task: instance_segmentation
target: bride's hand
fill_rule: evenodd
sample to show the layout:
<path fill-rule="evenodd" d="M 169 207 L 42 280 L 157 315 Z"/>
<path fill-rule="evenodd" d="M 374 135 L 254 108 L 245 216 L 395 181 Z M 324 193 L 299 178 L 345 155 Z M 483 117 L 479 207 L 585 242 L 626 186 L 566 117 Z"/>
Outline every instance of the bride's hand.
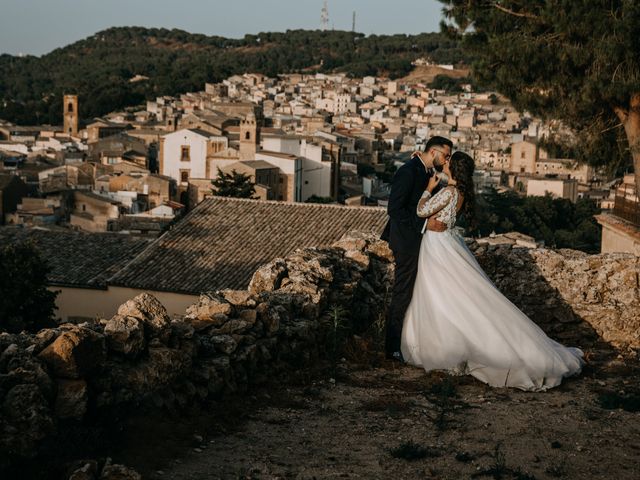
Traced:
<path fill-rule="evenodd" d="M 435 216 L 432 216 L 428 218 L 427 223 L 427 229 L 431 231 L 439 232 L 443 232 L 447 230 L 447 228 L 448 228 L 446 224 L 436 219 Z"/>
<path fill-rule="evenodd" d="M 448 160 L 444 162 L 442 169 L 443 172 L 451 179 L 452 176 L 450 168 L 450 160 Z"/>
<path fill-rule="evenodd" d="M 438 181 L 437 174 L 433 174 L 429 179 L 427 186 L 427 189 L 431 194 L 435 188 L 438 184 Z"/>

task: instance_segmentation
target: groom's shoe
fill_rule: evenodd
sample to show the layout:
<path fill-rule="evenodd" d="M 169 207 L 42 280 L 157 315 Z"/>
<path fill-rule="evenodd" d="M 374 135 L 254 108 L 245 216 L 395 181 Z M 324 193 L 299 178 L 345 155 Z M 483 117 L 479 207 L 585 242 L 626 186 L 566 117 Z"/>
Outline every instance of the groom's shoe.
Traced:
<path fill-rule="evenodd" d="M 402 351 L 396 351 L 392 352 L 387 352 L 386 357 L 388 359 L 397 361 L 401 363 L 405 363 L 405 360 L 401 352 Z"/>

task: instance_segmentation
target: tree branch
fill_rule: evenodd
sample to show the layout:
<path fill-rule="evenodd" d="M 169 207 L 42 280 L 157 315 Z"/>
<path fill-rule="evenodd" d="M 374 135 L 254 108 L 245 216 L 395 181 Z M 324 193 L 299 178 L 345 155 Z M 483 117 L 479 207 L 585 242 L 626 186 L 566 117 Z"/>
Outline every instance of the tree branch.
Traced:
<path fill-rule="evenodd" d="M 534 19 L 538 20 L 540 18 L 538 16 L 531 13 L 525 12 L 524 13 L 520 12 L 516 12 L 507 8 L 502 6 L 496 2 L 497 3 L 492 3 L 491 6 L 501 11 L 510 15 L 523 18 L 527 18 Z"/>

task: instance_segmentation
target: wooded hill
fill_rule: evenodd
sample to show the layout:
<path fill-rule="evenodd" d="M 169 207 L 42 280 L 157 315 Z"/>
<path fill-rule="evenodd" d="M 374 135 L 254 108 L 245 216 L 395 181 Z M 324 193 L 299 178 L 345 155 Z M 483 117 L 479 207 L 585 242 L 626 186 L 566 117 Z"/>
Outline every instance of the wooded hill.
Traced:
<path fill-rule="evenodd" d="M 252 72 L 275 76 L 280 73 L 303 72 L 343 72 L 355 77 L 375 75 L 397 78 L 407 75 L 412 70 L 411 61 L 421 57 L 428 57 L 436 63 L 458 63 L 468 60 L 457 42 L 439 33 L 428 33 L 417 35 L 371 35 L 342 31 L 319 31 L 295 30 L 282 33 L 262 33 L 235 39 L 189 33 L 181 30 L 153 29 L 138 27 L 119 27 L 105 30 L 87 38 L 39 57 L 0 55 L 0 119 L 22 124 L 62 123 L 62 94 L 75 93 L 79 95 L 82 117 L 88 119 L 163 95 L 171 95 L 204 89 L 205 82 L 218 82 L 234 74 Z M 149 80 L 131 81 L 136 75 L 147 76 Z"/>

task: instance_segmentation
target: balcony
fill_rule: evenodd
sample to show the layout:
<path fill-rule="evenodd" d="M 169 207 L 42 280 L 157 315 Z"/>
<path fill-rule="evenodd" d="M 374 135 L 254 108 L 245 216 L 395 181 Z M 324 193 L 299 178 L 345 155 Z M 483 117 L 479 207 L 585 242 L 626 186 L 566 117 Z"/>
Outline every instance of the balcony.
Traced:
<path fill-rule="evenodd" d="M 627 221 L 636 226 L 640 226 L 640 203 L 637 196 L 635 184 L 629 184 L 625 183 L 619 187 L 616 193 L 614 206 L 612 213 L 618 217 Z"/>

